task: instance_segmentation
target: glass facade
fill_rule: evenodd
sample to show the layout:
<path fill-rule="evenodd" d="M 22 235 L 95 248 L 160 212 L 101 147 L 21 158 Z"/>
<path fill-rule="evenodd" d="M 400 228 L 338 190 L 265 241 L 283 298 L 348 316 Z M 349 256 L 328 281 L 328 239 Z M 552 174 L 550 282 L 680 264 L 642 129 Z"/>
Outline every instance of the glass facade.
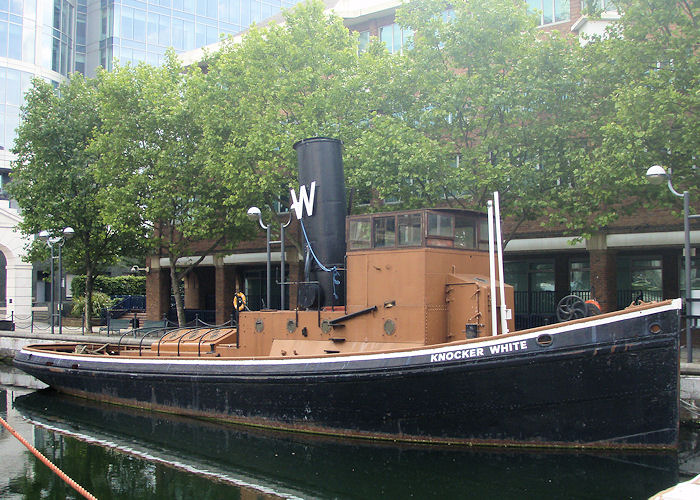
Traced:
<path fill-rule="evenodd" d="M 239 33 L 249 26 L 272 16 L 284 8 L 292 7 L 301 0 L 114 0 L 110 1 L 100 0 L 102 5 L 99 47 L 99 57 L 87 58 L 110 70 L 115 59 L 121 64 L 145 62 L 156 65 L 161 64 L 167 47 L 173 47 L 178 53 L 216 43 L 222 35 Z M 89 75 L 93 74 L 95 68 L 89 65 L 87 70 Z"/>
<path fill-rule="evenodd" d="M 10 170 L 11 155 L 9 151 L 12 147 L 20 117 L 20 108 L 24 102 L 24 95 L 31 85 L 31 79 L 37 76 L 56 82 L 73 70 L 72 48 L 75 23 L 75 16 L 74 12 L 76 0 L 0 0 L 0 72 L 0 173 L 4 175 Z"/>
<path fill-rule="evenodd" d="M 20 112 L 20 107 L 23 103 L 23 97 L 25 93 L 29 88 L 31 84 L 31 80 L 34 75 L 31 73 L 11 68 L 4 68 L 0 67 L 0 151 L 11 149 L 15 136 L 15 130 L 19 124 Z"/>
<path fill-rule="evenodd" d="M 278 13 L 281 9 L 291 7 L 301 0 L 0 0 L 0 57 L 4 62 L 0 63 L 0 173 L 9 172 L 12 157 L 9 151 L 12 147 L 20 117 L 20 107 L 33 77 L 40 77 L 55 83 L 75 71 L 94 76 L 99 65 L 111 70 L 116 59 L 121 64 L 144 62 L 159 65 L 167 48 L 172 46 L 179 53 L 217 42 L 222 34 L 234 34 L 242 31 L 253 22 L 259 22 Z"/>

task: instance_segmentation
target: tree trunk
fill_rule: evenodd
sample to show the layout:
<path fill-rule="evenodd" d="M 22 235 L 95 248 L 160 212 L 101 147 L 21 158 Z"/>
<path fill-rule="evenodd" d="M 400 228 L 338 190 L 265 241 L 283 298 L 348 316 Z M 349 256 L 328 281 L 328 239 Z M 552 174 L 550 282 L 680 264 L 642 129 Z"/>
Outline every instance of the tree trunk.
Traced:
<path fill-rule="evenodd" d="M 85 296 L 84 323 L 88 333 L 92 333 L 92 311 L 93 289 L 93 271 L 91 267 L 87 267 L 86 271 Z"/>
<path fill-rule="evenodd" d="M 172 257 L 170 260 L 171 264 L 170 269 L 171 287 L 175 301 L 177 314 L 178 324 L 179 327 L 184 327 L 186 322 L 185 319 L 185 314 L 183 304 L 183 299 L 180 293 L 179 278 L 174 264 L 175 261 Z"/>

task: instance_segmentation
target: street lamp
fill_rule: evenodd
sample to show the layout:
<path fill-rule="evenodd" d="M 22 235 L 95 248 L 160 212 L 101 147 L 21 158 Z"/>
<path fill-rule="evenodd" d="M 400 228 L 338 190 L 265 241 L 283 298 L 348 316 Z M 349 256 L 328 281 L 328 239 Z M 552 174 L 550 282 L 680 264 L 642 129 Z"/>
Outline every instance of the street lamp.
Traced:
<path fill-rule="evenodd" d="M 257 220 L 262 229 L 266 230 L 266 281 L 267 285 L 266 304 L 266 308 L 271 308 L 271 245 L 279 243 L 281 247 L 280 291 L 281 295 L 280 300 L 280 309 L 285 310 L 285 258 L 285 228 L 291 223 L 291 215 L 285 223 L 280 222 L 280 241 L 271 241 L 271 224 L 266 225 L 263 221 L 261 210 L 257 207 L 253 206 L 247 210 L 247 216 L 252 220 Z"/>
<path fill-rule="evenodd" d="M 692 301 L 691 280 L 690 228 L 689 219 L 700 218 L 700 215 L 689 215 L 689 193 L 687 190 L 682 193 L 680 193 L 673 188 L 671 181 L 671 177 L 661 165 L 654 165 L 649 168 L 646 173 L 646 177 L 651 184 L 659 185 L 667 182 L 668 187 L 672 194 L 683 199 L 684 209 L 684 233 L 685 241 L 684 245 L 685 261 L 685 288 L 686 334 L 687 362 L 692 364 L 692 353 L 691 322 L 691 305 Z"/>
<path fill-rule="evenodd" d="M 70 227 L 66 227 L 61 232 L 61 236 L 52 236 L 50 232 L 45 230 L 38 234 L 39 239 L 45 241 L 51 250 L 51 289 L 50 293 L 51 309 L 51 333 L 54 334 L 55 322 L 55 304 L 54 293 L 55 289 L 54 274 L 54 246 L 58 245 L 59 275 L 59 334 L 62 334 L 63 293 L 62 247 L 66 240 L 71 238 L 74 234 L 74 230 Z"/>

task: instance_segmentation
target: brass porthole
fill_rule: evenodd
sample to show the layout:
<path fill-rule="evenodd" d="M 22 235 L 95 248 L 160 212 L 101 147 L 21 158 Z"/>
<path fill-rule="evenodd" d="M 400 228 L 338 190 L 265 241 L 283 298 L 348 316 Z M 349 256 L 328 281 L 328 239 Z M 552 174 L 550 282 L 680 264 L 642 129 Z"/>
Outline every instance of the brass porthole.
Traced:
<path fill-rule="evenodd" d="M 264 330 L 264 324 L 262 319 L 258 318 L 255 323 L 255 328 L 256 332 L 260 333 L 261 332 Z"/>
<path fill-rule="evenodd" d="M 295 332 L 297 328 L 297 324 L 295 320 L 291 319 L 287 321 L 287 323 L 286 328 L 289 333 L 293 333 Z"/>
<path fill-rule="evenodd" d="M 651 334 L 657 334 L 662 333 L 663 330 L 660 324 L 655 322 L 650 324 L 648 329 Z"/>
<path fill-rule="evenodd" d="M 396 325 L 394 321 L 390 319 L 387 319 L 384 323 L 384 330 L 387 335 L 392 335 L 395 333 L 396 329 Z"/>
<path fill-rule="evenodd" d="M 536 340 L 538 345 L 542 347 L 546 347 L 551 345 L 553 341 L 553 337 L 551 335 L 547 334 L 543 334 L 538 336 Z"/>

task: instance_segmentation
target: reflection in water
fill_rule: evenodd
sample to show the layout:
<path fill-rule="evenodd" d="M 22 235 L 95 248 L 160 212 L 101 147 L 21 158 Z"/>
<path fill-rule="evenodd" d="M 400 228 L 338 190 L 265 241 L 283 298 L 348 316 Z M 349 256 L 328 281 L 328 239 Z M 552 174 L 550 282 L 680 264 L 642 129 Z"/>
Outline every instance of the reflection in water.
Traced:
<path fill-rule="evenodd" d="M 43 390 L 15 398 L 14 405 L 19 412 L 39 425 L 34 432 L 37 447 L 98 498 L 257 498 L 273 496 L 312 498 L 452 498 L 497 496 L 503 498 L 645 498 L 678 482 L 678 462 L 676 453 L 551 453 L 453 447 L 423 447 L 334 440 L 252 430 L 239 427 L 100 404 L 58 394 L 50 390 Z M 33 471 L 20 478 L 17 488 L 31 498 L 30 492 L 57 492 L 59 480 L 36 464 Z M 254 494 L 248 485 L 256 485 Z M 182 471 L 198 471 L 197 475 Z"/>

